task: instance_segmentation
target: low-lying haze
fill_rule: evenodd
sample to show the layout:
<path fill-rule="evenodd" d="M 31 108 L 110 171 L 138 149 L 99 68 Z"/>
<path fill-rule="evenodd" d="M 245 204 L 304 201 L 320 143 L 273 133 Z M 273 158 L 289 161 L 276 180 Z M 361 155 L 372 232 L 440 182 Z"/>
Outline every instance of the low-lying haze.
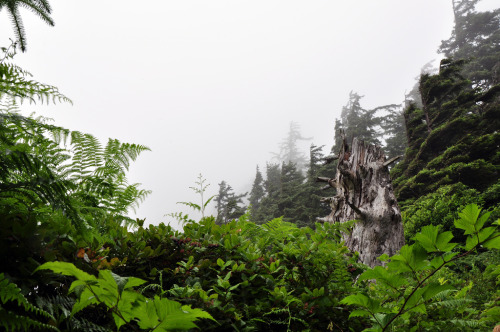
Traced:
<path fill-rule="evenodd" d="M 286 134 L 290 120 L 299 123 L 304 136 L 312 136 L 314 144 L 330 146 L 333 142 L 334 119 L 338 116 L 352 89 L 363 96 L 362 105 L 367 108 L 404 101 L 404 93 L 411 89 L 423 65 L 434 59 L 437 66 L 440 57 L 436 52 L 441 40 L 449 38 L 453 25 L 451 0 L 437 0 L 272 1 L 197 0 L 185 1 L 81 1 L 51 0 L 56 27 L 48 27 L 29 11 L 21 11 L 27 34 L 28 52 L 15 57 L 16 63 L 33 74 L 36 80 L 56 86 L 74 101 L 74 105 L 25 106 L 27 110 L 55 118 L 56 124 L 75 130 L 92 133 L 104 141 L 109 137 L 149 146 L 153 150 L 143 154 L 132 168 L 129 179 L 153 191 L 137 212 L 137 216 L 155 224 L 168 221 L 164 214 L 185 210 L 176 201 L 197 201 L 197 197 L 190 189 L 200 172 L 210 182 L 209 193 L 216 194 L 218 182 L 225 180 L 239 192 L 249 190 L 258 163 L 263 168 Z M 0 39 L 5 47 L 14 33 L 4 10 L 0 15 Z M 495 1 L 483 1 L 486 7 Z"/>

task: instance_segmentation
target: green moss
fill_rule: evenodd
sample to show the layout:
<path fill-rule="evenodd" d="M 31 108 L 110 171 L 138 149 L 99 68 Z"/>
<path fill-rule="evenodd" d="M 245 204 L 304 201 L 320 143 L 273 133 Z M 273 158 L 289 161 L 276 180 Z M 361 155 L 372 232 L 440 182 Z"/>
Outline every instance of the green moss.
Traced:
<path fill-rule="evenodd" d="M 411 238 L 424 226 L 429 225 L 443 225 L 442 231 L 453 230 L 459 238 L 464 233 L 457 232 L 452 223 L 457 216 L 457 211 L 459 211 L 468 204 L 473 203 L 482 205 L 483 201 L 479 192 L 461 183 L 456 183 L 452 185 L 443 186 L 434 192 L 428 194 L 419 198 L 412 203 L 402 207 L 402 215 L 404 226 L 405 237 L 407 242 L 412 242 Z"/>

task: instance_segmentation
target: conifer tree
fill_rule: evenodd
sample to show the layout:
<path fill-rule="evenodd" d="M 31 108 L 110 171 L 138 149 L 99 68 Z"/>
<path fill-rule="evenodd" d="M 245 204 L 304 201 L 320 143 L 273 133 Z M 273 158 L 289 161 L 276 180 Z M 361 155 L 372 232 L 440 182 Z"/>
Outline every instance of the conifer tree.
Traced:
<path fill-rule="evenodd" d="M 322 190 L 318 185 L 317 181 L 318 177 L 329 177 L 333 174 L 335 174 L 335 168 L 336 163 L 325 164 L 325 157 L 322 151 L 323 146 L 317 146 L 313 144 L 310 147 L 310 155 L 308 168 L 305 181 L 298 189 L 299 195 L 298 205 L 302 205 L 301 212 L 297 217 L 295 221 L 299 226 L 305 226 L 314 227 L 317 218 L 328 214 L 330 210 L 328 204 L 322 203 L 320 198 L 325 195 Z"/>
<path fill-rule="evenodd" d="M 404 155 L 405 150 L 407 146 L 406 131 L 404 121 L 403 110 L 401 106 L 393 104 L 380 107 L 376 109 L 384 112 L 384 115 L 380 119 L 380 125 L 383 130 L 384 140 L 385 140 L 384 151 L 387 157 L 390 158 L 400 155 Z"/>
<path fill-rule="evenodd" d="M 219 184 L 219 190 L 218 194 L 216 198 L 216 207 L 217 213 L 216 224 L 224 224 L 238 218 L 244 214 L 247 208 L 243 204 L 243 199 L 247 194 L 247 193 L 239 195 L 235 194 L 231 186 L 224 181 Z"/>
<path fill-rule="evenodd" d="M 447 57 L 456 60 L 467 60 L 462 69 L 462 73 L 483 91 L 500 82 L 500 9 L 496 9 L 492 11 L 481 12 L 477 12 L 475 7 L 479 0 L 452 0 L 455 21 L 455 25 L 452 34 L 450 38 L 442 42 L 439 52 L 444 54 Z"/>
<path fill-rule="evenodd" d="M 263 223 L 267 221 L 271 220 L 280 216 L 278 206 L 278 201 L 280 193 L 281 183 L 280 176 L 281 178 L 281 170 L 279 164 L 267 163 L 266 166 L 266 180 L 264 181 L 264 185 L 265 195 L 261 201 L 259 210 L 256 213 L 254 222 L 259 223 Z"/>
<path fill-rule="evenodd" d="M 379 139 L 380 133 L 376 132 L 376 127 L 380 125 L 380 118 L 375 116 L 377 109 L 370 110 L 364 109 L 361 105 L 360 101 L 363 96 L 351 91 L 349 95 L 349 101 L 342 109 L 340 121 L 336 119 L 335 132 L 335 144 L 332 148 L 332 152 L 334 153 L 338 152 L 341 146 L 340 129 L 343 129 L 348 141 L 352 141 L 353 136 L 368 143 L 381 145 Z"/>
<path fill-rule="evenodd" d="M 312 138 L 307 138 L 302 136 L 300 132 L 300 125 L 292 121 L 289 125 L 289 130 L 286 138 L 281 142 L 280 146 L 280 150 L 278 154 L 274 153 L 274 159 L 280 162 L 284 162 L 286 163 L 291 162 L 297 165 L 297 167 L 300 171 L 304 170 L 307 163 L 307 159 L 304 155 L 300 150 L 298 146 L 299 141 L 309 140 Z"/>
<path fill-rule="evenodd" d="M 304 205 L 300 203 L 301 194 L 300 189 L 301 185 L 303 184 L 304 178 L 300 171 L 297 169 L 297 165 L 290 161 L 288 163 L 282 162 L 280 179 L 281 185 L 279 194 L 278 205 L 279 216 L 283 216 L 285 221 L 294 222 L 295 224 L 302 213 L 303 213 Z"/>
<path fill-rule="evenodd" d="M 259 211 L 261 202 L 265 194 L 263 184 L 264 184 L 264 180 L 258 166 L 256 168 L 256 174 L 255 178 L 250 195 L 249 199 L 249 203 L 251 207 L 251 219 L 256 222 Z"/>

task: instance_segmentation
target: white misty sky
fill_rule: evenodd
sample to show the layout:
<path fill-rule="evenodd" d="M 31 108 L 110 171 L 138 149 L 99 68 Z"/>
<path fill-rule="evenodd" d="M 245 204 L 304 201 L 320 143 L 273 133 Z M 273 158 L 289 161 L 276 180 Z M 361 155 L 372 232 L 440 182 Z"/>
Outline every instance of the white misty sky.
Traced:
<path fill-rule="evenodd" d="M 280 140 L 285 137 L 290 120 L 299 123 L 304 137 L 314 137 L 313 143 L 330 147 L 333 142 L 334 121 L 347 101 L 349 92 L 353 90 L 363 95 L 362 103 L 366 108 L 403 101 L 405 92 L 411 89 L 423 65 L 434 59 L 439 63 L 439 56 L 436 52 L 441 40 L 449 38 L 453 24 L 451 0 L 357 0 L 345 1 L 319 0 L 306 1 L 284 0 L 197 0 L 175 1 L 168 0 L 141 2 L 127 0 L 117 1 L 84 1 L 50 0 L 56 27 L 48 27 L 29 11 L 21 10 L 28 41 L 28 52 L 15 57 L 16 63 L 33 74 L 36 80 L 56 86 L 73 101 L 74 105 L 26 106 L 26 109 L 55 119 L 57 125 L 94 134 L 105 142 L 108 137 L 148 146 L 153 150 L 143 154 L 131 169 L 129 179 L 154 192 L 137 210 L 137 216 L 155 224 L 169 221 L 163 214 L 185 210 L 176 201 L 197 201 L 198 197 L 189 189 L 200 172 L 211 184 L 207 194 L 216 194 L 219 182 L 225 180 L 238 191 L 249 190 L 258 163 L 263 171 L 272 151 L 277 151 Z M 6 11 L 0 13 L 0 45 L 7 46 L 13 33 Z M 498 0 L 484 0 L 485 6 L 498 7 Z"/>

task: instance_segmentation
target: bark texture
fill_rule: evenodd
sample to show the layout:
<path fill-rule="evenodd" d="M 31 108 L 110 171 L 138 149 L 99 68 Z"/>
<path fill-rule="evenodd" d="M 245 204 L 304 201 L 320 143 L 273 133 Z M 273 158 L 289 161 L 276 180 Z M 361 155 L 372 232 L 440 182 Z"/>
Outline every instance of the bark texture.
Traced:
<path fill-rule="evenodd" d="M 318 219 L 324 222 L 343 222 L 356 219 L 361 221 L 356 223 L 351 234 L 345 235 L 346 245 L 353 251 L 359 251 L 361 262 L 372 267 L 382 263 L 376 258 L 383 254 L 394 255 L 404 244 L 404 237 L 400 209 L 394 194 L 387 166 L 398 158 L 393 158 L 387 161 L 381 147 L 367 144 L 354 138 L 350 147 L 343 136 L 343 144 L 338 156 L 338 165 L 335 179 L 318 178 L 319 181 L 327 182 L 330 187 L 336 188 L 336 196 L 322 199 L 329 202 L 332 210 L 328 217 Z"/>

